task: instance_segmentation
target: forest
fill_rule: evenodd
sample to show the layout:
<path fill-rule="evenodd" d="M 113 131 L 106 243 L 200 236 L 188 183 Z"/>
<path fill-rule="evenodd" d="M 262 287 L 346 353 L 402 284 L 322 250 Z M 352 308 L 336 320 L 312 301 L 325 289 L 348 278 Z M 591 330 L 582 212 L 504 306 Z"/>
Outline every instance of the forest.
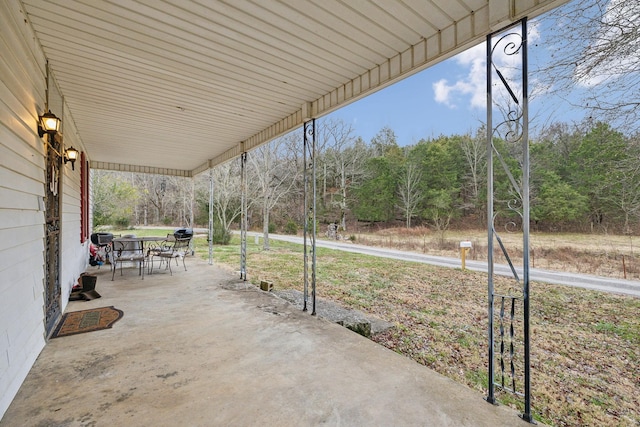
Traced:
<path fill-rule="evenodd" d="M 355 135 L 350 125 L 340 120 L 318 120 L 316 162 L 317 216 L 320 227 L 335 222 L 344 236 L 353 228 L 426 226 L 436 231 L 445 231 L 450 228 L 482 228 L 486 226 L 487 147 L 485 130 L 481 127 L 474 133 L 421 139 L 413 145 L 399 146 L 392 128 L 384 127 L 368 142 Z M 640 141 L 637 135 L 629 136 L 602 122 L 577 124 L 555 123 L 530 143 L 531 226 L 533 231 L 593 232 L 636 234 L 640 231 Z M 240 160 L 236 159 L 199 175 L 195 179 L 92 170 L 92 186 L 94 226 L 107 225 L 127 226 L 144 225 L 203 226 L 208 225 L 208 212 L 210 179 L 213 183 L 215 228 L 227 231 L 237 226 L 240 214 Z M 247 163 L 247 193 L 249 228 L 273 232 L 296 233 L 303 225 L 303 183 L 302 130 L 281 137 L 249 153 Z M 505 177 L 496 176 L 495 200 L 511 200 L 513 196 Z M 497 151 L 515 150 L 498 138 L 492 142 Z M 513 227 L 520 227 L 518 215 L 506 212 L 506 221 Z M 518 176 L 520 165 L 515 162 L 508 167 Z"/>

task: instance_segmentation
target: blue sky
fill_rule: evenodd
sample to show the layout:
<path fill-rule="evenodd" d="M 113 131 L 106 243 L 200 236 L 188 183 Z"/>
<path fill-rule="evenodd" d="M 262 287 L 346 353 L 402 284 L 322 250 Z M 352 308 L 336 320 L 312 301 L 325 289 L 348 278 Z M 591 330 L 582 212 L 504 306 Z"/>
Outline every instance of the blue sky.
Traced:
<path fill-rule="evenodd" d="M 485 63 L 486 52 L 484 43 L 364 98 L 331 114 L 326 118 L 339 118 L 353 126 L 355 136 L 359 136 L 368 142 L 386 125 L 396 134 L 398 144 L 402 146 L 413 144 L 424 138 L 432 138 L 442 135 L 473 133 L 486 121 L 486 94 Z M 585 116 L 585 112 L 571 106 L 565 101 L 548 92 L 536 98 L 533 94 L 541 87 L 530 72 L 537 67 L 539 62 L 549 60 L 551 44 L 544 39 L 543 25 L 555 25 L 555 23 L 532 20 L 528 22 L 529 43 L 528 50 L 529 55 L 530 131 L 535 136 L 535 130 L 553 121 L 578 122 Z"/>
<path fill-rule="evenodd" d="M 442 135 L 461 134 L 475 131 L 486 119 L 486 109 L 470 104 L 470 95 L 452 92 L 449 104 L 436 101 L 435 83 L 447 78 L 462 81 L 466 78 L 466 69 L 453 59 L 451 59 L 403 80 L 333 113 L 328 117 L 341 119 L 352 124 L 356 136 L 361 136 L 367 143 L 386 125 L 396 134 L 398 144 L 402 146 L 413 144 L 424 138 L 430 138 Z M 454 85 L 454 80 L 448 80 Z"/>

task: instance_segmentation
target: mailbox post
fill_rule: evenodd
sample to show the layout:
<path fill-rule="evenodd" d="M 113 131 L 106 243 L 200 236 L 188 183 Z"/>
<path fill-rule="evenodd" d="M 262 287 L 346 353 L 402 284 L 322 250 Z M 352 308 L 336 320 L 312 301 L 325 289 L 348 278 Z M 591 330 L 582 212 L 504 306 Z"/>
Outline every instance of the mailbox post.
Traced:
<path fill-rule="evenodd" d="M 472 247 L 472 242 L 470 241 L 461 241 L 460 243 L 461 257 L 461 267 L 463 271 L 466 269 L 466 257 L 467 251 L 469 251 Z"/>

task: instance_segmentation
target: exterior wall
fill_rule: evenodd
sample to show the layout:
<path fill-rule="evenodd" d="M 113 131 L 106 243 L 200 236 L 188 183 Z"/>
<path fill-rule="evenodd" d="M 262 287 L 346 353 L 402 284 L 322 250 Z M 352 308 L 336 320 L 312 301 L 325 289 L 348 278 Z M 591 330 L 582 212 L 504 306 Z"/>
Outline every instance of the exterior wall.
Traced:
<path fill-rule="evenodd" d="M 61 268 L 62 308 L 63 312 L 68 302 L 68 297 L 80 274 L 85 271 L 88 265 L 89 239 L 81 243 L 81 171 L 80 158 L 75 164 L 75 171 L 71 167 L 71 163 L 64 164 L 62 170 L 63 176 L 62 187 L 62 205 L 61 212 L 62 216 L 61 237 Z M 77 135 L 72 118 L 66 111 L 63 116 L 63 140 L 66 147 L 72 146 L 82 151 L 82 144 Z"/>
<path fill-rule="evenodd" d="M 45 149 L 44 140 L 37 135 L 37 118 L 46 108 L 46 60 L 21 10 L 19 0 L 0 1 L 0 418 L 3 415 L 46 342 L 44 319 L 44 244 Z M 87 265 L 87 246 L 80 243 L 80 174 L 78 166 L 73 172 L 68 164 L 62 167 L 62 251 L 61 278 L 63 310 L 72 285 Z M 68 129 L 75 148 L 82 149 L 82 144 L 74 140 L 75 129 Z M 73 123 L 69 115 L 54 111 L 64 122 Z"/>

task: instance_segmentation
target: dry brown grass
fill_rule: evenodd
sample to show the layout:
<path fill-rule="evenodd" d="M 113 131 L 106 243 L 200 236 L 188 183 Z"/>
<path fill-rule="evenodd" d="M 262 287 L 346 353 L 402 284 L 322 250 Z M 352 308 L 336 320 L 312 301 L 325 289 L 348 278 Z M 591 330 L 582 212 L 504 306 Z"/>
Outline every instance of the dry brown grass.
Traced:
<path fill-rule="evenodd" d="M 533 412 L 537 419 L 551 425 L 562 426 L 640 426 L 640 299 L 562 286 L 533 283 L 531 289 L 531 339 Z M 364 311 L 394 324 L 396 328 L 373 338 L 379 343 L 478 391 L 479 400 L 487 390 L 487 279 L 486 274 L 371 257 L 318 248 L 317 287 L 319 296 Z M 279 289 L 302 287 L 302 256 L 300 246 L 272 241 L 273 250 L 265 253 L 253 245 L 249 246 L 248 266 L 250 279 L 270 278 Z M 218 251 L 218 264 L 227 262 L 230 268 L 238 268 L 237 247 L 232 247 L 227 255 Z M 502 391 L 498 396 L 501 402 L 522 409 L 522 400 Z M 512 283 L 508 278 L 496 278 L 496 287 L 509 287 Z M 516 348 L 516 364 L 521 366 L 522 348 Z M 522 333 L 521 323 L 516 322 L 516 336 Z M 516 385 L 521 388 L 522 380 L 518 376 Z"/>
<path fill-rule="evenodd" d="M 631 280 L 640 280 L 640 236 L 566 234 L 532 233 L 530 237 L 531 249 L 531 267 L 536 268 L 596 275 L 605 277 L 624 278 Z M 425 227 L 408 229 L 404 228 L 385 229 L 375 233 L 353 233 L 352 238 L 356 243 L 411 251 L 434 255 L 453 257 L 459 257 L 459 241 L 464 240 L 472 240 L 473 248 L 468 255 L 469 259 L 478 260 L 486 260 L 487 248 L 487 233 L 483 231 L 447 231 L 443 240 L 440 235 Z M 522 234 L 503 232 L 500 236 L 508 250 L 508 254 L 514 262 L 522 262 Z M 494 244 L 494 253 L 496 262 L 501 263 L 507 262 L 496 244 Z"/>

